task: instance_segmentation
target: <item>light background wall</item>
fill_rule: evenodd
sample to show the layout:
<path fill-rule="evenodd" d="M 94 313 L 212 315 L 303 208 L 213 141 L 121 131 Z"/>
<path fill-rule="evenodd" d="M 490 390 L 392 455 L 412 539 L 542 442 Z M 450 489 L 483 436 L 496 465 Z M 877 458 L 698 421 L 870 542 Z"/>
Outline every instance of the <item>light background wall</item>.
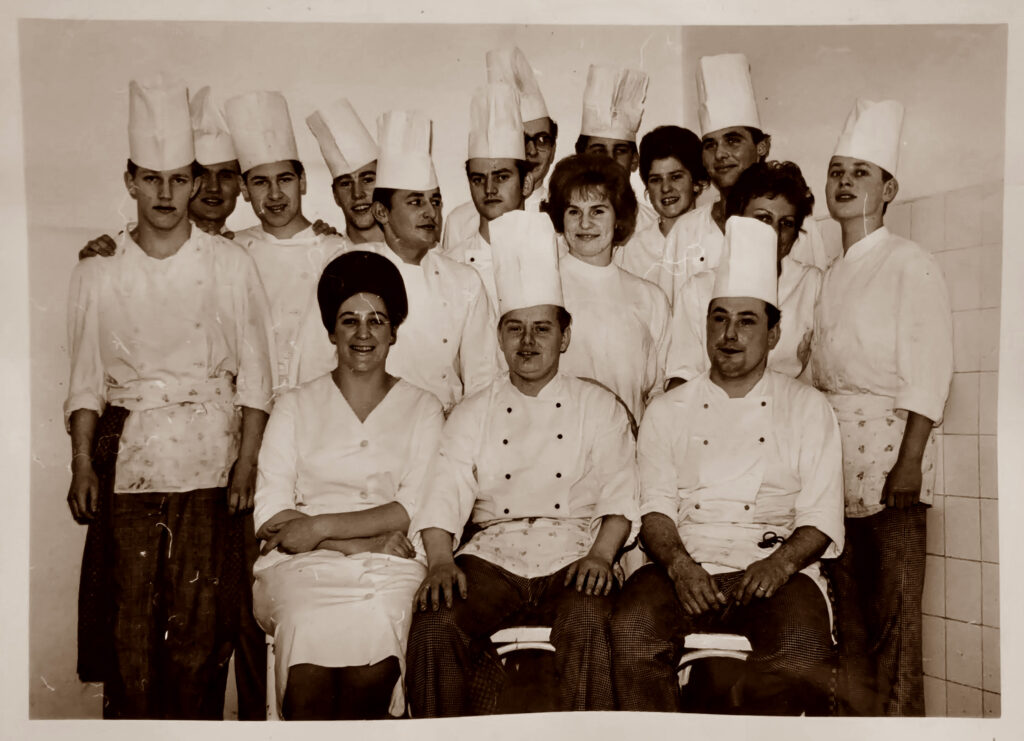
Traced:
<path fill-rule="evenodd" d="M 942 250 L 958 315 L 958 357 L 977 358 L 957 368 L 958 433 L 978 449 L 977 488 L 946 490 L 978 511 L 978 551 L 947 550 L 962 532 L 931 520 L 933 555 L 977 564 L 986 577 L 988 614 L 992 615 L 993 575 L 994 499 L 987 506 L 979 496 L 983 481 L 993 481 L 995 436 L 991 421 L 997 365 L 998 299 L 1000 237 L 980 230 L 998 221 L 1003 163 L 1006 33 L 1002 27 L 726 27 L 420 26 L 21 21 L 19 33 L 29 235 L 32 440 L 30 543 L 30 714 L 34 717 L 99 717 L 99 688 L 80 684 L 74 675 L 77 578 L 84 530 L 73 523 L 66 507 L 68 445 L 60 414 L 67 373 L 64 319 L 66 287 L 77 249 L 91 236 L 117 230 L 132 213 L 120 178 L 126 156 L 127 80 L 166 68 L 195 88 L 209 83 L 221 97 L 251 89 L 279 89 L 288 97 L 301 155 L 310 173 L 305 212 L 341 224 L 341 214 L 330 198 L 328 173 L 303 119 L 319 101 L 346 94 L 367 122 L 389 107 L 421 108 L 435 120 L 435 157 L 447 210 L 467 198 L 463 167 L 469 94 L 485 77 L 483 62 L 486 49 L 517 43 L 537 69 L 550 111 L 561 127 L 558 156 L 569 154 L 578 131 L 581 94 L 589 62 L 638 66 L 652 74 L 642 132 L 666 122 L 696 127 L 693 68 L 699 54 L 744 51 L 751 61 L 764 128 L 773 135 L 772 156 L 799 162 L 819 200 L 818 217 L 825 216 L 822 187 L 827 158 L 855 96 L 899 97 L 909 108 L 899 180 L 906 213 L 893 209 L 891 221 L 934 250 Z M 974 683 L 950 657 L 974 643 L 974 626 L 986 646 L 999 638 L 973 621 L 975 601 L 954 588 L 943 602 L 943 670 L 930 662 L 929 676 L 942 683 L 941 708 L 935 683 L 930 683 L 930 713 L 983 710 L 972 698 L 961 704 L 956 687 L 998 689 L 998 684 Z M 242 228 L 255 220 L 242 200 L 229 225 Z M 959 269 L 985 253 L 985 278 Z M 957 211 L 964 188 L 978 208 Z M 930 595 L 939 568 L 930 560 Z M 402 62 L 387 63 L 392 50 Z M 929 650 L 937 645 L 932 626 Z"/>

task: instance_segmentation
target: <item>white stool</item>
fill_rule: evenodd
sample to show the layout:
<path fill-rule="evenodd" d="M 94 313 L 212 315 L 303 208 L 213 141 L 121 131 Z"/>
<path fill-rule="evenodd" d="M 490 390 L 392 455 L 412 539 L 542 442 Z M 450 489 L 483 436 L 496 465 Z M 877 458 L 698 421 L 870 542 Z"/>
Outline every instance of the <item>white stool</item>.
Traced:
<path fill-rule="evenodd" d="M 752 649 L 748 639 L 744 635 L 724 633 L 694 633 L 686 636 L 684 642 L 684 652 L 681 658 L 677 669 L 680 687 L 686 686 L 689 681 L 692 662 L 710 658 L 729 658 L 745 661 Z"/>
<path fill-rule="evenodd" d="M 279 709 L 277 705 L 276 688 L 276 683 L 274 639 L 269 633 L 266 637 L 267 651 L 266 664 L 267 668 L 266 683 L 267 688 L 266 695 L 266 717 L 268 721 L 277 721 L 281 720 Z"/>

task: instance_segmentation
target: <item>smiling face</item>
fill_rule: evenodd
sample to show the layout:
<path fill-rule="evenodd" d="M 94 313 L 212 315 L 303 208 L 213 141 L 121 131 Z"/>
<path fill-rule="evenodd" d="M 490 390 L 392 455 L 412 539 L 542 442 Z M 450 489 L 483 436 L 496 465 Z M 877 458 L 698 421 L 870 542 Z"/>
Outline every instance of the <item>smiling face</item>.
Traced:
<path fill-rule="evenodd" d="M 758 196 L 750 200 L 741 216 L 754 218 L 770 226 L 775 230 L 778 237 L 778 262 L 788 255 L 798 236 L 798 230 L 796 224 L 796 207 L 785 198 L 781 196 L 772 197 Z"/>
<path fill-rule="evenodd" d="M 363 231 L 373 228 L 376 222 L 371 211 L 372 196 L 376 177 L 377 162 L 375 160 L 353 172 L 341 175 L 332 182 L 332 190 L 336 204 L 342 209 L 347 225 L 352 225 L 357 229 Z"/>
<path fill-rule="evenodd" d="M 557 373 L 559 357 L 569 346 L 570 330 L 562 331 L 558 322 L 558 307 L 551 305 L 539 305 L 510 311 L 503 316 L 498 328 L 499 344 L 515 383 L 516 379 L 539 388 Z"/>
<path fill-rule="evenodd" d="M 602 188 L 593 188 L 585 191 L 574 191 L 569 199 L 569 203 L 564 213 L 564 235 L 571 254 L 585 261 L 599 261 L 606 256 L 610 257 L 613 241 L 616 216 L 612 204 Z"/>
<path fill-rule="evenodd" d="M 379 203 L 374 203 L 374 214 L 376 219 L 382 226 L 387 243 L 393 248 L 397 246 L 415 252 L 426 252 L 440 240 L 442 223 L 442 202 L 439 187 L 429 191 L 394 190 L 390 210 L 386 209 Z"/>
<path fill-rule="evenodd" d="M 702 138 L 702 161 L 714 185 L 721 191 L 730 189 L 744 170 L 768 154 L 769 142 L 767 138 L 755 144 L 750 131 L 746 127 L 739 126 L 725 128 L 705 134 Z"/>
<path fill-rule="evenodd" d="M 881 219 L 884 204 L 894 199 L 898 188 L 895 178 L 883 182 L 882 169 L 872 163 L 845 156 L 833 156 L 830 160 L 826 182 L 826 202 L 831 216 L 841 223 L 853 219 Z"/>
<path fill-rule="evenodd" d="M 528 161 L 531 165 L 535 183 L 540 184 L 546 176 L 554 159 L 556 147 L 554 128 L 550 117 L 544 117 L 523 122 L 526 156 Z"/>
<path fill-rule="evenodd" d="M 612 159 L 628 172 L 636 171 L 640 162 L 634 143 L 627 140 L 614 139 L 594 136 L 588 136 L 584 152 L 606 156 Z"/>
<path fill-rule="evenodd" d="M 339 364 L 355 372 L 369 372 L 383 367 L 391 345 L 395 342 L 396 335 L 392 328 L 384 301 L 378 295 L 367 293 L 358 293 L 345 300 L 339 308 L 333 332 L 328 334 L 331 341 L 337 348 Z"/>
<path fill-rule="evenodd" d="M 144 223 L 150 228 L 161 231 L 170 231 L 176 227 L 187 217 L 189 201 L 199 188 L 199 182 L 193 179 L 191 165 L 172 170 L 156 171 L 138 167 L 134 177 L 125 172 L 124 181 L 130 195 L 137 203 L 138 218 L 140 223 Z"/>
<path fill-rule="evenodd" d="M 238 160 L 232 160 L 204 166 L 199 189 L 189 204 L 189 215 L 196 220 L 213 222 L 222 224 L 234 211 L 241 187 L 241 175 Z"/>
<path fill-rule="evenodd" d="M 303 218 L 301 211 L 301 198 L 306 192 L 305 175 L 297 175 L 291 162 L 285 160 L 273 163 L 259 165 L 248 171 L 242 186 L 243 195 L 251 204 L 264 229 L 271 233 L 275 230 L 287 229 L 295 221 Z"/>
<path fill-rule="evenodd" d="M 480 216 L 488 222 L 508 212 L 519 209 L 523 203 L 522 186 L 516 160 L 511 158 L 470 158 L 467 162 L 467 172 L 472 200 Z"/>
<path fill-rule="evenodd" d="M 711 365 L 711 380 L 727 379 L 737 381 L 763 372 L 769 351 L 777 344 L 780 332 L 778 323 L 769 330 L 765 301 L 754 298 L 716 298 L 710 301 L 706 326 L 707 341 L 706 346 Z"/>
<path fill-rule="evenodd" d="M 665 219 L 674 219 L 690 210 L 696 197 L 692 175 L 675 156 L 653 160 L 645 185 L 650 202 L 659 215 Z"/>

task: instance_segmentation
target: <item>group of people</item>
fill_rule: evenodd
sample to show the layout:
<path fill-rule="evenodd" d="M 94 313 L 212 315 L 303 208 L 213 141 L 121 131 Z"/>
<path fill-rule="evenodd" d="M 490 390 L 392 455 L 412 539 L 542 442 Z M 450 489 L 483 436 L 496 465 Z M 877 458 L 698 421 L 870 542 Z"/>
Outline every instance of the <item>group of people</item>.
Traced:
<path fill-rule="evenodd" d="M 842 231 L 842 252 L 829 252 L 811 217 L 814 198 L 796 164 L 770 160 L 746 58 L 741 53 L 703 57 L 696 70 L 701 135 L 676 126 L 658 126 L 637 143 L 648 79 L 644 72 L 590 67 L 575 155 L 553 162 L 558 131 L 523 52 L 506 48 L 486 54 L 487 84 L 472 95 L 466 170 L 472 201 L 454 208 L 443 230 L 441 194 L 431 158 L 432 121 L 419 112 L 392 110 L 378 118 L 375 138 L 346 99 L 326 103 L 305 119 L 320 146 L 345 223 L 342 232 L 302 214 L 306 180 L 284 96 L 266 91 L 238 95 L 219 108 L 206 88 L 189 97 L 184 84 L 162 78 L 130 84 L 128 191 L 137 204 L 137 222 L 87 244 L 72 275 L 68 314 L 71 374 L 64 414 L 72 444 L 69 505 L 76 520 L 89 523 L 79 598 L 79 675 L 104 684 L 104 718 L 220 718 L 230 656 L 234 651 L 241 718 L 263 718 L 265 635 L 274 642 L 276 702 L 286 719 L 421 718 L 496 712 L 505 674 L 488 637 L 511 624 L 550 625 L 560 710 L 679 710 L 683 700 L 675 672 L 688 633 L 741 632 L 753 649 L 728 694 L 738 711 L 763 714 L 822 713 L 833 693 L 846 715 L 923 715 L 921 632 L 925 523 L 934 471 L 934 428 L 941 420 L 952 374 L 952 317 L 940 269 L 925 249 L 886 230 L 883 212 L 896 196 L 902 105 L 858 99 L 828 163 L 825 202 Z M 260 223 L 236 234 L 225 228 L 240 193 Z M 629 182 L 637 168 L 646 188 L 639 199 Z M 712 185 L 719 198 L 697 207 L 697 197 Z"/>

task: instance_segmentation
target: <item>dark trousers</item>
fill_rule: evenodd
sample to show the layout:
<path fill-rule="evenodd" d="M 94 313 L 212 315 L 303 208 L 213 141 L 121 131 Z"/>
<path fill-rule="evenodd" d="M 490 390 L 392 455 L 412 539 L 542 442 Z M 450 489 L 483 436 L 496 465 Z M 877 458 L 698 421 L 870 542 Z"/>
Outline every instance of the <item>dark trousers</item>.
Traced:
<path fill-rule="evenodd" d="M 244 579 L 240 590 L 242 598 L 239 602 L 238 628 L 234 637 L 234 674 L 237 692 L 239 720 L 266 720 L 266 658 L 267 654 L 266 635 L 256 622 L 253 612 L 252 583 L 252 568 L 259 555 L 259 543 L 255 535 L 252 513 L 237 517 L 241 520 L 240 532 L 235 535 L 243 540 L 244 563 L 240 565 L 244 570 Z"/>
<path fill-rule="evenodd" d="M 829 691 L 831 673 L 832 643 L 826 600 L 816 584 L 804 574 L 796 574 L 768 599 L 753 599 L 746 607 L 736 604 L 697 616 L 687 615 L 664 568 L 651 563 L 634 573 L 624 586 L 611 622 L 615 689 L 620 710 L 678 712 L 682 707 L 676 672 L 686 634 L 697 632 L 731 632 L 746 635 L 753 649 L 743 669 L 742 692 L 744 711 L 757 714 L 797 714 L 818 708 Z M 713 577 L 727 598 L 738 586 L 742 572 L 733 572 Z"/>
<path fill-rule="evenodd" d="M 845 519 L 846 536 L 844 552 L 832 565 L 830 574 L 836 598 L 836 616 L 840 650 L 840 701 L 843 712 L 854 715 L 921 716 L 925 715 L 922 655 L 922 606 L 926 543 L 926 506 L 918 504 L 906 509 L 888 508 L 872 516 Z"/>
<path fill-rule="evenodd" d="M 225 489 L 209 489 L 180 493 L 145 493 L 115 494 L 112 498 L 113 645 L 114 667 L 106 679 L 104 717 L 162 719 L 222 719 L 224 685 L 231 652 L 232 624 L 236 622 L 226 614 L 239 606 L 226 604 L 220 587 L 228 527 Z"/>
<path fill-rule="evenodd" d="M 495 674 L 501 675 L 500 664 L 488 637 L 501 628 L 525 624 L 550 624 L 559 690 L 559 710 L 614 710 L 610 675 L 611 657 L 608 626 L 613 596 L 590 596 L 563 585 L 566 568 L 548 576 L 530 579 L 521 577 L 475 556 L 459 556 L 455 561 L 467 576 L 468 599 L 455 598 L 451 610 L 444 606 L 436 611 L 416 612 L 412 622 L 408 647 L 407 687 L 413 717 L 441 717 L 495 712 L 500 686 L 494 683 Z"/>

